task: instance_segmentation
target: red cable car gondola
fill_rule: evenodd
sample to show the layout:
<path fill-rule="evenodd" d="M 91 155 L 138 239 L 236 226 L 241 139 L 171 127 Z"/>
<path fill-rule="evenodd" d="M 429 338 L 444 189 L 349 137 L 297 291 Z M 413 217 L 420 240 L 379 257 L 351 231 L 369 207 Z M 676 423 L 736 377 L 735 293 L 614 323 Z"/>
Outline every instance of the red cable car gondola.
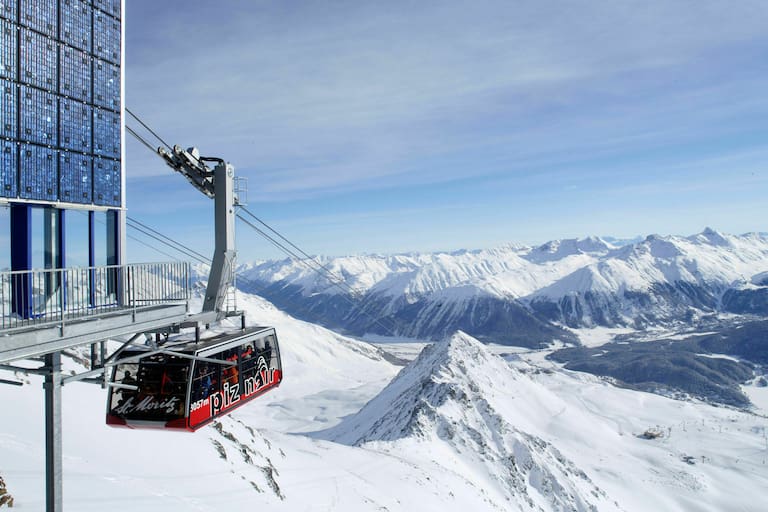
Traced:
<path fill-rule="evenodd" d="M 169 429 L 194 431 L 280 384 L 283 376 L 277 338 L 274 328 L 254 327 L 233 334 L 229 333 L 211 338 L 158 350 L 125 350 L 113 370 L 107 406 L 107 424 L 114 427 Z"/>

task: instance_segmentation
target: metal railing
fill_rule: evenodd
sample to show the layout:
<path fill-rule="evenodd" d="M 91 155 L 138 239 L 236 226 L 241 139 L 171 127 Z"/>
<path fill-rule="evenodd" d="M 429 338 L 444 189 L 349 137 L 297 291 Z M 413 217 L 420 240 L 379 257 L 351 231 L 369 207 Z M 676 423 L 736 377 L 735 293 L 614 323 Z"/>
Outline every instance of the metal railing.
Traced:
<path fill-rule="evenodd" d="M 0 272 L 0 330 L 54 323 L 62 323 L 121 309 L 137 309 L 161 304 L 182 303 L 190 299 L 190 264 L 185 262 L 151 263 L 93 267 Z"/>

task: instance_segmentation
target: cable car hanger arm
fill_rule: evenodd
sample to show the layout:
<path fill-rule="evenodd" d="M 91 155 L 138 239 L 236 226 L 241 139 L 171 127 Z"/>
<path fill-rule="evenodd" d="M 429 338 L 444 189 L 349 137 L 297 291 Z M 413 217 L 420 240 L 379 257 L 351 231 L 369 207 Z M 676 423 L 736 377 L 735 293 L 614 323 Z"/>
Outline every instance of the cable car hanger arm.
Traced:
<path fill-rule="evenodd" d="M 227 291 L 233 284 L 236 253 L 234 240 L 235 226 L 235 206 L 238 202 L 234 189 L 234 168 L 221 158 L 201 157 L 198 150 L 193 147 L 186 150 L 175 144 L 170 151 L 163 147 L 158 147 L 157 152 L 171 168 L 185 176 L 192 185 L 208 197 L 215 199 L 215 248 L 202 310 L 203 314 L 214 313 L 218 320 L 228 315 L 223 306 Z M 212 170 L 205 162 L 211 162 L 216 164 Z"/>
<path fill-rule="evenodd" d="M 190 183 L 209 198 L 213 198 L 215 194 L 214 171 L 208 168 L 204 162 L 209 161 L 215 161 L 223 164 L 223 160 L 211 158 L 201 158 L 197 148 L 190 148 L 186 150 L 175 144 L 171 152 L 163 147 L 158 147 L 157 152 L 160 157 L 164 159 L 167 165 L 187 178 Z"/>

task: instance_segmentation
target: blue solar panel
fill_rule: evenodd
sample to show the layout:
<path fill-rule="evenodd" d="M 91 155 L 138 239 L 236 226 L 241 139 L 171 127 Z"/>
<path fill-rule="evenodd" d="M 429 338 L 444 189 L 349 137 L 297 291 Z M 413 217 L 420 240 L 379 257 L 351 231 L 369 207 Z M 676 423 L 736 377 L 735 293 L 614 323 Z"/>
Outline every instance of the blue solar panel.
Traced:
<path fill-rule="evenodd" d="M 106 62 L 96 59 L 93 64 L 94 74 L 94 94 L 93 103 L 98 106 L 118 111 L 120 110 L 120 68 Z"/>
<path fill-rule="evenodd" d="M 93 0 L 93 5 L 97 8 L 119 19 L 121 16 L 121 0 Z"/>
<path fill-rule="evenodd" d="M 61 4 L 60 21 L 60 36 L 62 41 L 87 52 L 91 52 L 92 26 L 92 9 L 88 2 L 81 0 L 62 0 Z"/>
<path fill-rule="evenodd" d="M 120 135 L 121 123 L 119 114 L 109 111 L 95 108 L 93 119 L 93 152 L 95 155 L 115 158 L 121 158 L 121 144 Z"/>
<path fill-rule="evenodd" d="M 20 198 L 53 201 L 58 200 L 57 160 L 55 149 L 29 144 L 22 144 L 20 150 L 20 166 L 21 188 L 19 192 Z"/>
<path fill-rule="evenodd" d="M 92 58 L 85 52 L 62 45 L 60 55 L 59 84 L 59 91 L 61 95 L 89 102 L 91 101 L 91 76 Z"/>
<path fill-rule="evenodd" d="M 0 174 L 0 196 L 5 197 L 17 197 L 18 159 L 18 145 L 16 142 L 0 140 L 0 168 L 3 170 Z"/>
<path fill-rule="evenodd" d="M 27 29 L 22 29 L 21 34 L 20 81 L 46 90 L 57 91 L 57 50 L 58 45 L 54 40 Z"/>
<path fill-rule="evenodd" d="M 20 97 L 21 108 L 20 140 L 45 145 L 53 146 L 57 144 L 58 128 L 58 98 L 53 94 L 32 87 L 22 86 Z"/>
<path fill-rule="evenodd" d="M 0 196 L 4 197 L 121 207 L 121 33 L 121 0 L 0 0 L 0 159 Z"/>
<path fill-rule="evenodd" d="M 93 24 L 94 54 L 98 57 L 116 64 L 120 64 L 121 38 L 121 34 L 120 21 L 96 10 L 93 17 Z"/>
<path fill-rule="evenodd" d="M 56 37 L 57 33 L 57 9 L 58 0 L 21 0 L 20 5 L 20 12 L 19 20 L 20 24 L 52 37 Z"/>
<path fill-rule="evenodd" d="M 18 19 L 17 0 L 0 0 L 0 17 L 16 22 Z"/>
<path fill-rule="evenodd" d="M 94 159 L 94 195 L 93 202 L 98 205 L 111 206 L 120 206 L 121 202 L 121 191 L 120 160 Z"/>
<path fill-rule="evenodd" d="M 4 80 L 0 80 L 0 137 L 11 139 L 17 139 L 18 135 L 18 86 L 12 82 Z"/>
<path fill-rule="evenodd" d="M 92 107 L 84 103 L 71 99 L 61 98 L 60 103 L 59 144 L 61 148 L 78 151 L 84 153 L 91 153 L 92 149 Z"/>
<path fill-rule="evenodd" d="M 15 24 L 5 20 L 0 19 L 0 78 L 4 78 L 13 80 L 17 80 L 18 62 L 17 48 L 18 28 Z"/>
<path fill-rule="evenodd" d="M 65 202 L 82 203 L 88 204 L 92 202 L 92 179 L 93 175 L 92 168 L 92 158 L 74 153 L 61 152 L 59 168 L 60 174 L 60 200 Z"/>

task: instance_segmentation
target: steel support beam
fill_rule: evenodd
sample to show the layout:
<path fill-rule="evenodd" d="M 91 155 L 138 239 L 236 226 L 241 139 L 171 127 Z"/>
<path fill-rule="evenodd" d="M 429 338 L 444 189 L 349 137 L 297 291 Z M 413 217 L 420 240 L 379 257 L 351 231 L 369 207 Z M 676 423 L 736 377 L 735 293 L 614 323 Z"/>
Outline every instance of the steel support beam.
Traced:
<path fill-rule="evenodd" d="M 63 333 L 60 325 L 48 325 L 13 333 L 4 338 L 0 346 L 0 363 L 6 363 L 59 351 L 80 345 L 86 345 L 94 341 L 142 332 L 152 332 L 164 327 L 177 325 L 189 320 L 186 304 L 164 306 L 157 306 L 135 311 L 125 310 L 88 319 L 69 323 Z"/>
<path fill-rule="evenodd" d="M 119 210 L 108 210 L 106 214 L 106 245 L 106 264 L 109 266 L 117 266 L 122 264 L 121 257 L 120 212 Z M 108 269 L 107 290 L 108 295 L 115 295 L 116 301 L 119 305 L 125 304 L 125 302 L 120 284 L 119 273 L 119 269 Z"/>
<path fill-rule="evenodd" d="M 95 240 L 96 236 L 95 219 L 95 211 L 88 211 L 88 266 L 93 269 L 96 265 L 96 247 Z M 89 298 L 89 303 L 92 307 L 96 305 L 96 279 L 95 270 L 90 270 L 89 288 L 88 294 Z"/>
<path fill-rule="evenodd" d="M 214 168 L 215 197 L 215 250 L 212 263 L 202 311 L 207 312 L 212 311 L 223 315 L 224 303 L 228 289 L 233 283 L 236 253 L 235 244 L 235 218 L 234 193 L 234 168 L 222 161 Z"/>
<path fill-rule="evenodd" d="M 62 430 L 61 377 L 61 352 L 54 352 L 45 356 L 47 373 L 44 384 L 45 402 L 46 460 L 46 512 L 63 512 L 63 506 Z"/>

